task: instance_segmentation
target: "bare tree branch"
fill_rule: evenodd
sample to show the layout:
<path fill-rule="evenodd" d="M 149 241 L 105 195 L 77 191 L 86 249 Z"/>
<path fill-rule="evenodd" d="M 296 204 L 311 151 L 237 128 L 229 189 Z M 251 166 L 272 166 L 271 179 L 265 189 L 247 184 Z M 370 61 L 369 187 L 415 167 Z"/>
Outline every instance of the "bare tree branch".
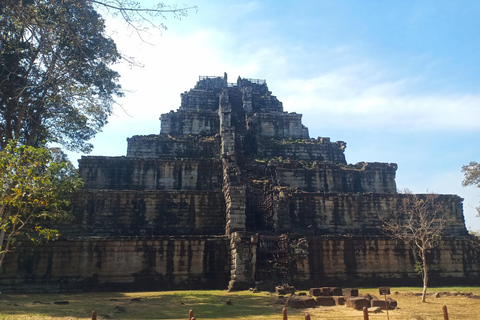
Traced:
<path fill-rule="evenodd" d="M 417 254 L 421 261 L 422 265 L 423 289 L 422 302 L 425 302 L 428 279 L 428 275 L 427 252 L 440 244 L 442 239 L 441 237 L 446 227 L 454 221 L 454 219 L 449 212 L 445 212 L 447 207 L 436 194 L 416 195 L 408 193 L 406 194 L 399 194 L 397 201 L 397 208 L 392 212 L 385 213 L 379 217 L 383 225 L 383 230 L 387 235 L 405 242 Z"/>

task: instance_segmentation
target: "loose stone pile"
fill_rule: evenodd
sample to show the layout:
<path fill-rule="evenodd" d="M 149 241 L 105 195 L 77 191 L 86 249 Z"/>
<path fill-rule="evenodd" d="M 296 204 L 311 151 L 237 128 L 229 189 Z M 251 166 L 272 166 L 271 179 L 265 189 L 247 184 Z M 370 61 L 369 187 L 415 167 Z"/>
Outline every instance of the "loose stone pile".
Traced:
<path fill-rule="evenodd" d="M 297 308 L 312 308 L 320 306 L 342 306 L 342 305 L 359 310 L 365 308 L 373 308 L 377 310 L 395 309 L 397 306 L 397 301 L 391 298 L 387 298 L 386 301 L 378 298 L 377 296 L 368 294 L 360 295 L 359 296 L 358 289 L 350 288 L 343 289 L 340 287 L 330 287 L 310 288 L 308 297 L 305 293 L 295 294 L 295 288 L 290 286 L 276 286 L 276 292 L 279 296 L 277 301 L 284 303 L 286 307 Z M 290 297 L 285 297 L 284 294 L 290 294 Z"/>

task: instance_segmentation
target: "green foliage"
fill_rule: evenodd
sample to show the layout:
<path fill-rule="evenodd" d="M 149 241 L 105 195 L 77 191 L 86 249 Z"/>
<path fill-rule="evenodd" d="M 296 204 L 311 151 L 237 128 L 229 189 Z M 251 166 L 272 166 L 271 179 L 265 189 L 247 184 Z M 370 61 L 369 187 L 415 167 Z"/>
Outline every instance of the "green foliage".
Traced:
<path fill-rule="evenodd" d="M 86 142 L 102 129 L 111 113 L 115 98 L 123 96 L 119 82 L 119 74 L 110 68 L 122 58 L 114 42 L 105 32 L 105 22 L 96 9 L 103 9 L 103 13 L 121 16 L 127 24 L 139 33 L 151 27 L 166 28 L 163 24 L 155 26 L 152 19 L 156 17 L 164 18 L 166 14 L 179 18 L 186 15 L 190 7 L 177 8 L 160 3 L 148 8 L 133 0 L 0 0 L 0 216 L 0 266 L 10 247 L 19 239 L 28 239 L 36 242 L 55 239 L 59 235 L 56 229 L 48 227 L 50 222 L 63 219 L 69 216 L 69 199 L 73 191 L 81 185 L 74 168 L 59 151 L 45 149 L 47 145 L 58 144 L 70 150 L 89 152 L 93 146 Z"/>
<path fill-rule="evenodd" d="M 114 42 L 105 32 L 105 22 L 96 9 L 107 15 L 120 16 L 139 36 L 151 27 L 159 29 L 167 29 L 163 23 L 156 24 L 155 20 L 159 18 L 163 20 L 168 16 L 179 18 L 187 16 L 188 12 L 196 7 L 170 6 L 160 2 L 150 7 L 145 7 L 139 1 L 129 0 L 1 0 L 0 5 L 0 150 L 6 147 L 9 141 L 16 140 L 25 145 L 40 147 L 50 143 L 60 144 L 70 150 L 89 152 L 93 146 L 86 142 L 102 129 L 111 113 L 115 98 L 123 96 L 119 82 L 119 74 L 109 67 L 121 60 L 132 63 L 131 57 L 121 57 Z"/>
<path fill-rule="evenodd" d="M 18 140 L 21 144 L 40 147 L 50 142 L 58 143 L 71 150 L 90 151 L 91 145 L 85 142 L 92 137 L 106 124 L 115 96 L 122 96 L 121 88 L 118 82 L 119 74 L 108 67 L 121 58 L 113 40 L 105 35 L 105 27 L 103 19 L 94 9 L 90 1 L 64 0 L 3 0 L 0 9 L 0 143 L 1 149 L 5 148 L 9 141 Z"/>
<path fill-rule="evenodd" d="M 18 146 L 11 142 L 0 154 L 0 263 L 1 267 L 4 256 L 17 240 L 28 240 L 38 243 L 44 240 L 55 240 L 59 235 L 58 230 L 51 227 L 52 221 L 61 221 L 70 217 L 70 198 L 74 191 L 82 185 L 81 181 L 77 174 L 76 170 L 70 162 L 66 161 L 65 155 L 58 150 L 49 150 L 45 148 L 36 148 L 29 146 Z"/>
<path fill-rule="evenodd" d="M 424 270 L 423 262 L 419 261 L 417 261 L 414 266 L 414 271 L 418 273 L 418 274 L 422 274 L 423 276 Z"/>
<path fill-rule="evenodd" d="M 480 163 L 474 162 L 470 162 L 468 165 L 462 166 L 462 171 L 464 174 L 464 179 L 462 183 L 463 186 L 472 186 L 470 185 L 476 186 L 480 189 Z M 479 216 L 480 216 L 480 206 L 476 208 Z"/>

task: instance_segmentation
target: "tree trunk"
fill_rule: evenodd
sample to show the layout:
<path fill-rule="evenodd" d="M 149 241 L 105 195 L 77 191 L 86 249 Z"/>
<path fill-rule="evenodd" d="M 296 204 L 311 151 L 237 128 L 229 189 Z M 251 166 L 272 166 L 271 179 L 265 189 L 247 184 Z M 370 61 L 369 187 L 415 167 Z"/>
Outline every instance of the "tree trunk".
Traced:
<path fill-rule="evenodd" d="M 1 269 L 3 262 L 3 260 L 4 252 L 1 251 L 4 251 L 3 243 L 5 234 L 5 232 L 2 228 L 2 230 L 0 230 L 0 262 L 0 269 Z"/>
<path fill-rule="evenodd" d="M 423 287 L 422 298 L 422 302 L 426 302 L 426 297 L 428 278 L 428 270 L 427 263 L 425 255 L 425 253 L 422 254 L 423 270 Z"/>
<path fill-rule="evenodd" d="M 5 247 L 2 246 L 1 249 L 2 249 L 0 255 L 0 268 L 2 267 L 5 256 L 9 249 L 9 245 L 10 245 L 7 238 L 7 242 Z M 2 230 L 1 234 L 2 238 L 2 243 L 3 241 L 5 232 Z"/>

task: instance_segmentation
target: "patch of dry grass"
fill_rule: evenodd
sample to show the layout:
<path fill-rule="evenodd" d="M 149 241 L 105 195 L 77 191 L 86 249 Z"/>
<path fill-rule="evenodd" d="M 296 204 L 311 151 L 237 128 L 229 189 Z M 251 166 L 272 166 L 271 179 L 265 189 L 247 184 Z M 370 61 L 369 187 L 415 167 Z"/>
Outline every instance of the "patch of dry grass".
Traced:
<path fill-rule="evenodd" d="M 168 291 L 162 292 L 113 293 L 49 294 L 0 294 L 0 320 L 45 320 L 49 319 L 62 320 L 84 320 L 91 319 L 91 311 L 97 310 L 99 320 L 104 319 L 187 319 L 189 310 L 193 309 L 197 319 L 234 319 L 238 320 L 251 319 L 267 320 L 272 319 L 282 319 L 282 305 L 274 304 L 277 295 L 267 292 L 253 293 L 246 291 L 242 292 L 210 291 Z M 480 300 L 460 296 L 443 296 L 436 298 L 429 296 L 426 303 L 421 303 L 420 297 L 408 293 L 421 293 L 421 288 L 391 288 L 392 297 L 398 301 L 398 309 L 388 311 L 391 320 L 416 320 L 443 319 L 442 306 L 447 305 L 451 320 L 460 319 L 480 319 Z M 309 309 L 288 309 L 289 319 L 297 320 L 304 319 L 305 313 L 309 313 L 313 319 L 363 319 L 363 313 L 343 306 L 321 307 Z M 429 292 L 469 292 L 480 296 L 480 288 L 465 287 L 431 288 Z M 387 319 L 384 311 L 378 314 L 371 314 L 370 319 Z M 378 289 L 361 289 L 360 293 L 368 293 L 378 295 Z M 69 301 L 69 304 L 59 305 L 53 303 L 57 301 Z M 225 303 L 228 298 L 232 301 L 232 306 Z"/>

